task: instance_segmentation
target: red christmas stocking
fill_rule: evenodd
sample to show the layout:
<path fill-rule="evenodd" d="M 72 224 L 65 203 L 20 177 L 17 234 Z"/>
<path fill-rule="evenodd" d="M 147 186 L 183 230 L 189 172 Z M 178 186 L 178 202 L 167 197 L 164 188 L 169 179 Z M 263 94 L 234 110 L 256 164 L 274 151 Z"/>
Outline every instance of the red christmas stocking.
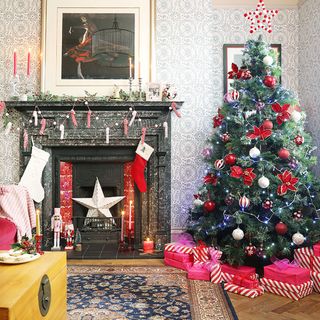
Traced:
<path fill-rule="evenodd" d="M 147 186 L 146 181 L 144 175 L 145 168 L 147 163 L 147 160 L 143 159 L 140 155 L 136 154 L 134 162 L 132 168 L 132 176 L 140 192 L 146 192 L 147 190 Z"/>

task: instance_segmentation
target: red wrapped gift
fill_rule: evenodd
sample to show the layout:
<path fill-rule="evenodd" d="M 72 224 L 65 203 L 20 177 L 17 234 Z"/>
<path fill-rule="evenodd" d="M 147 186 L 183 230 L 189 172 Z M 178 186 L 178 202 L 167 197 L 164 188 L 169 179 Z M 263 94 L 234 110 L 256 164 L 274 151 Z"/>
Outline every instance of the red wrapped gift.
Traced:
<path fill-rule="evenodd" d="M 204 267 L 199 267 L 199 265 L 194 265 L 190 267 L 189 267 L 187 271 L 188 271 L 187 277 L 189 278 L 187 279 L 210 281 L 210 273 L 208 269 L 203 266 Z"/>
<path fill-rule="evenodd" d="M 179 253 L 173 252 L 169 252 L 165 251 L 164 253 L 164 257 L 167 258 L 181 262 L 193 262 L 193 257 L 189 254 Z"/>
<path fill-rule="evenodd" d="M 320 273 L 320 257 L 314 255 L 314 251 L 312 248 L 306 247 L 302 247 L 304 248 L 299 248 L 294 250 L 294 258 L 298 263 L 301 267 L 309 269 L 313 272 L 317 272 Z"/>
<path fill-rule="evenodd" d="M 271 265 L 264 267 L 264 277 L 268 279 L 274 280 L 290 284 L 297 285 L 310 281 L 310 271 L 295 264 L 290 264 L 289 259 L 284 259 L 276 261 Z"/>
<path fill-rule="evenodd" d="M 243 287 L 249 289 L 255 289 L 259 287 L 259 281 L 256 279 L 252 279 L 252 275 L 246 276 L 235 275 L 233 279 L 232 283 L 241 287 Z"/>
<path fill-rule="evenodd" d="M 311 279 L 313 282 L 313 290 L 318 293 L 320 293 L 320 273 L 316 272 L 311 272 L 310 275 Z"/>
<path fill-rule="evenodd" d="M 209 247 L 208 247 L 202 242 L 200 242 L 200 243 L 197 247 L 193 248 L 194 264 L 199 264 L 204 263 L 210 261 L 211 255 L 210 257 L 210 252 Z"/>
<path fill-rule="evenodd" d="M 181 269 L 187 271 L 189 267 L 190 267 L 192 266 L 192 262 L 183 262 L 168 258 L 165 257 L 164 260 L 165 265 L 175 267 L 173 268 Z"/>
<path fill-rule="evenodd" d="M 314 245 L 313 246 L 314 255 L 317 257 L 320 257 L 320 242 L 318 243 L 317 243 Z"/>
<path fill-rule="evenodd" d="M 249 276 L 253 278 L 251 279 L 256 279 L 256 272 L 255 268 L 247 266 L 242 266 L 234 267 L 228 264 L 223 264 L 221 265 L 222 273 L 222 279 L 226 282 L 231 282 L 233 279 L 235 275 L 245 276 Z"/>
<path fill-rule="evenodd" d="M 224 285 L 224 289 L 229 292 L 234 293 L 251 298 L 254 298 L 259 296 L 263 294 L 264 292 L 264 288 L 261 286 L 256 287 L 258 288 L 251 289 L 245 288 L 232 283 L 227 283 Z"/>

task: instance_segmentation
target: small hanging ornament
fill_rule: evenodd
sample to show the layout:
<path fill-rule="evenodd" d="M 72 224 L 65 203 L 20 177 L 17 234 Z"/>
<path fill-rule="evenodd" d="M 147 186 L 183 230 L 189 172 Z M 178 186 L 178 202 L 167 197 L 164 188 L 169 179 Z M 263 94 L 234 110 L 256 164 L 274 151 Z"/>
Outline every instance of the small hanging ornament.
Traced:
<path fill-rule="evenodd" d="M 295 211 L 293 214 L 293 219 L 296 221 L 301 221 L 303 217 L 303 214 L 301 210 L 297 210 L 299 211 Z"/>
<path fill-rule="evenodd" d="M 110 128 L 108 127 L 106 127 L 106 144 L 109 144 L 110 140 Z"/>
<path fill-rule="evenodd" d="M 132 113 L 132 117 L 129 123 L 129 127 L 131 127 L 132 126 L 137 115 L 137 111 L 133 110 Z"/>
<path fill-rule="evenodd" d="M 145 138 L 147 129 L 144 127 L 141 129 L 141 144 L 143 145 L 145 141 Z"/>
<path fill-rule="evenodd" d="M 224 143 L 225 143 L 229 142 L 231 138 L 228 132 L 225 133 L 221 135 L 220 136 L 221 141 Z"/>
<path fill-rule="evenodd" d="M 292 170 L 296 170 L 298 168 L 299 164 L 298 160 L 294 158 L 293 158 L 289 161 L 288 165 Z"/>
<path fill-rule="evenodd" d="M 263 62 L 266 66 L 270 66 L 272 65 L 274 61 L 272 57 L 270 56 L 266 56 L 263 58 Z"/>
<path fill-rule="evenodd" d="M 87 113 L 87 128 L 91 128 L 91 119 L 92 111 L 89 109 Z"/>
<path fill-rule="evenodd" d="M 255 106 L 256 106 L 257 111 L 262 111 L 265 107 L 265 103 L 261 101 L 258 101 Z"/>
<path fill-rule="evenodd" d="M 272 88 L 276 85 L 277 81 L 275 77 L 270 75 L 266 75 L 263 81 L 263 82 L 265 85 L 266 86 L 270 88 Z"/>
<path fill-rule="evenodd" d="M 300 245 L 304 243 L 305 239 L 305 237 L 299 232 L 295 233 L 292 237 L 292 240 L 294 244 L 299 246 Z"/>
<path fill-rule="evenodd" d="M 273 207 L 273 202 L 268 198 L 264 200 L 262 204 L 262 208 L 266 210 L 271 210 Z"/>
<path fill-rule="evenodd" d="M 270 184 L 270 182 L 268 178 L 264 176 L 263 176 L 258 179 L 258 183 L 259 187 L 264 188 L 262 189 L 267 188 L 268 188 Z"/>
<path fill-rule="evenodd" d="M 236 162 L 237 158 L 235 154 L 231 153 L 230 153 L 226 155 L 224 159 L 225 164 L 230 165 L 234 165 Z"/>
<path fill-rule="evenodd" d="M 266 119 L 262 124 L 263 128 L 266 129 L 272 130 L 273 129 L 273 125 L 272 121 L 271 121 L 268 119 Z"/>
<path fill-rule="evenodd" d="M 296 110 L 294 110 L 291 114 L 291 115 L 290 119 L 294 121 L 296 123 L 297 123 L 302 119 L 302 115 L 301 112 L 300 112 Z"/>
<path fill-rule="evenodd" d="M 35 110 L 34 109 L 32 116 L 34 119 L 34 126 L 38 126 L 38 112 Z"/>
<path fill-rule="evenodd" d="M 163 121 L 163 125 L 165 138 L 168 138 L 168 122 L 165 121 L 164 123 Z"/>
<path fill-rule="evenodd" d="M 74 109 L 73 108 L 70 112 L 72 121 L 74 127 L 77 127 L 78 125 L 75 114 L 76 114 Z"/>
<path fill-rule="evenodd" d="M 23 145 L 24 151 L 26 151 L 28 146 L 29 139 L 28 137 L 28 133 L 27 129 L 24 129 L 23 138 Z"/>
<path fill-rule="evenodd" d="M 290 153 L 289 150 L 288 150 L 285 148 L 281 148 L 278 153 L 279 158 L 284 159 L 282 160 L 286 160 L 290 157 Z"/>
<path fill-rule="evenodd" d="M 240 96 L 240 95 L 239 91 L 235 90 L 232 90 L 230 93 L 231 98 L 234 100 L 239 100 Z"/>
<path fill-rule="evenodd" d="M 195 207 L 199 208 L 199 207 L 203 206 L 204 202 L 200 199 L 198 198 L 196 199 L 195 199 L 193 203 Z"/>
<path fill-rule="evenodd" d="M 208 213 L 209 213 L 214 211 L 216 206 L 215 202 L 211 200 L 207 200 L 209 201 L 204 202 L 203 207 L 205 212 Z"/>
<path fill-rule="evenodd" d="M 64 133 L 65 129 L 64 124 L 60 124 L 59 128 L 60 132 L 60 139 L 63 140 L 64 138 Z"/>
<path fill-rule="evenodd" d="M 250 201 L 245 195 L 241 197 L 240 197 L 239 201 L 239 205 L 242 210 L 243 210 L 249 207 L 250 205 Z"/>
<path fill-rule="evenodd" d="M 44 133 L 46 126 L 46 119 L 44 118 L 42 118 L 40 122 L 41 126 L 39 133 L 40 135 L 44 135 Z"/>
<path fill-rule="evenodd" d="M 261 258 L 265 256 L 265 253 L 263 244 L 260 244 L 259 248 L 257 248 L 256 255 Z"/>
<path fill-rule="evenodd" d="M 249 150 L 249 156 L 254 159 L 258 158 L 259 157 L 261 153 L 259 149 L 257 147 L 253 147 L 253 148 Z"/>
<path fill-rule="evenodd" d="M 280 221 L 280 222 L 275 225 L 275 230 L 277 234 L 282 235 L 286 234 L 288 230 L 288 229 L 287 225 Z"/>
<path fill-rule="evenodd" d="M 223 168 L 225 164 L 224 160 L 223 159 L 219 159 L 215 161 L 214 164 L 215 169 L 219 170 L 223 169 Z"/>
<path fill-rule="evenodd" d="M 224 200 L 227 206 L 231 206 L 233 203 L 235 199 L 234 198 L 231 194 L 228 194 L 225 198 L 225 200 Z"/>
<path fill-rule="evenodd" d="M 238 241 L 242 240 L 244 238 L 244 234 L 243 230 L 238 227 L 237 228 L 233 230 L 232 235 L 233 238 Z"/>
<path fill-rule="evenodd" d="M 127 118 L 125 118 L 123 122 L 123 126 L 124 134 L 127 138 L 128 135 L 128 124 L 129 122 Z"/>
<path fill-rule="evenodd" d="M 250 257 L 251 256 L 255 255 L 257 250 L 255 246 L 250 243 L 249 245 L 245 247 L 245 254 Z"/>
<path fill-rule="evenodd" d="M 304 137 L 300 135 L 298 135 L 294 138 L 294 142 L 297 143 L 295 144 L 299 146 L 303 144 L 304 142 Z"/>

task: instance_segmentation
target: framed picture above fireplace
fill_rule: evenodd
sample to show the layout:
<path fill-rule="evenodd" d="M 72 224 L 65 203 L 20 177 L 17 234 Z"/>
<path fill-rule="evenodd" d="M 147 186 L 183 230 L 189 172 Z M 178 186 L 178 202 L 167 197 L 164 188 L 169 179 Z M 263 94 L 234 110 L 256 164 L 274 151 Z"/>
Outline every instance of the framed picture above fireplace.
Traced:
<path fill-rule="evenodd" d="M 142 78 L 142 82 L 150 82 L 154 70 L 153 51 L 155 0 L 90 0 L 43 0 L 42 13 L 42 56 L 41 79 L 41 90 L 50 92 L 59 95 L 85 96 L 85 91 L 102 96 L 111 95 L 114 85 L 127 90 L 130 75 L 133 79 L 134 90 L 138 85 L 138 78 Z"/>

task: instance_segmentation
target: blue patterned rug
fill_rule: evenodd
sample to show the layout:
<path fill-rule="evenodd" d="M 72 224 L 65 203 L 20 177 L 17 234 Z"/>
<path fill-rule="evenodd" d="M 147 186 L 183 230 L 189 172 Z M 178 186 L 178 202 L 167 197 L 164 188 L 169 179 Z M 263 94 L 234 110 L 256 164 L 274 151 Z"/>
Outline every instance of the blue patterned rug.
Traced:
<path fill-rule="evenodd" d="M 220 286 L 202 281 L 187 281 L 185 272 L 170 267 L 131 267 L 121 266 L 117 267 L 97 266 L 68 266 L 68 318 L 80 320 L 100 320 L 104 319 L 131 320 L 143 319 L 158 320 L 199 319 L 203 320 L 210 319 L 233 319 L 233 318 Z"/>

